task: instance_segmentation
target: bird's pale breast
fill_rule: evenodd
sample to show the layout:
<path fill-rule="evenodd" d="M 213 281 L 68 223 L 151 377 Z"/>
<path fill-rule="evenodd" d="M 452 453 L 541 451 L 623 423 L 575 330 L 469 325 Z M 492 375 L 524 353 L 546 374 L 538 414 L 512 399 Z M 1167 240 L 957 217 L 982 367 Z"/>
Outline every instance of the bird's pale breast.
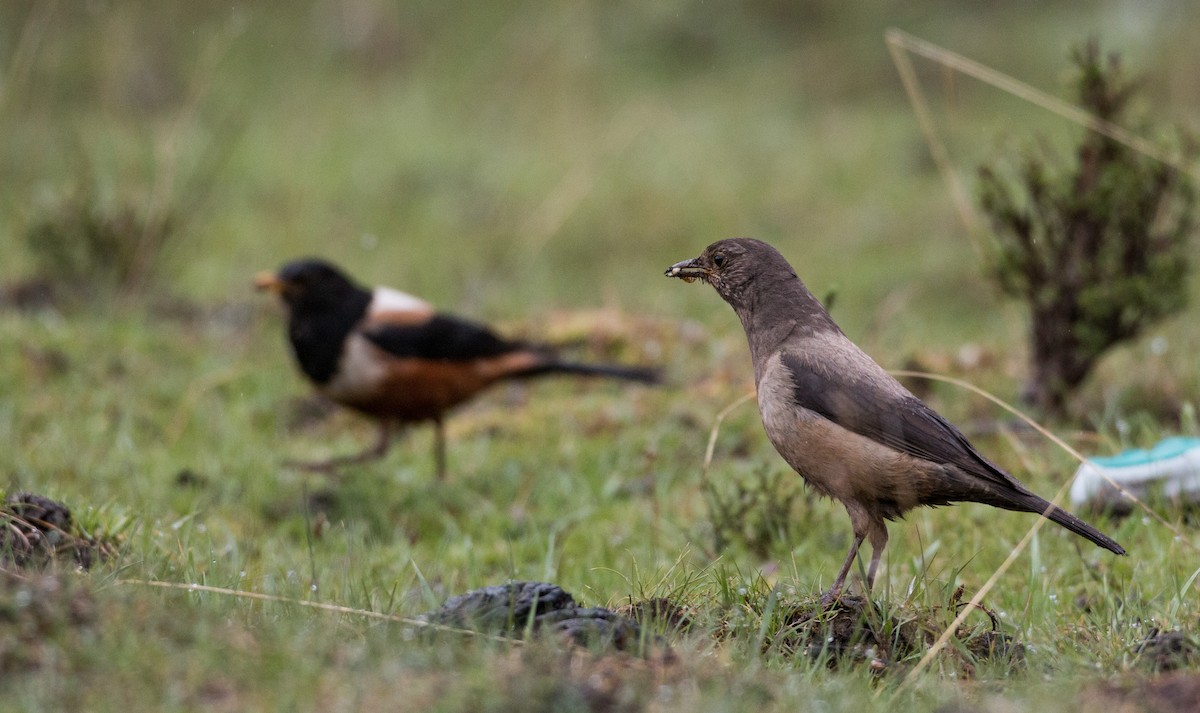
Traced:
<path fill-rule="evenodd" d="M 770 441 L 783 458 L 819 492 L 842 501 L 854 501 L 883 509 L 885 517 L 896 517 L 919 504 L 918 492 L 930 469 L 939 466 L 907 455 L 843 428 L 817 413 L 797 404 L 792 396 L 794 385 L 787 370 L 776 354 L 765 365 L 758 387 L 758 400 L 764 428 Z"/>

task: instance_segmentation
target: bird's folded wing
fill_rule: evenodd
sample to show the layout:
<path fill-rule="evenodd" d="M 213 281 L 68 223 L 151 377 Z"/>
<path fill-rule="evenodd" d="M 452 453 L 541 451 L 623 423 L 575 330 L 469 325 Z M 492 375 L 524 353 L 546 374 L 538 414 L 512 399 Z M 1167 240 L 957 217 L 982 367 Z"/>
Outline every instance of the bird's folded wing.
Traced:
<path fill-rule="evenodd" d="M 1014 479 L 989 461 L 975 449 L 958 429 L 918 399 L 897 386 L 896 393 L 887 393 L 875 384 L 851 381 L 837 372 L 815 366 L 801 355 L 785 352 L 780 359 L 794 380 L 792 395 L 797 405 L 815 412 L 846 429 L 909 455 L 938 463 L 950 464 L 1003 486 L 1020 486 Z"/>
<path fill-rule="evenodd" d="M 384 315 L 370 318 L 361 328 L 362 334 L 375 345 L 395 356 L 439 360 L 467 360 L 491 357 L 527 348 L 520 343 L 504 340 L 484 326 L 454 317 L 435 314 L 419 322 L 409 323 L 390 320 Z"/>

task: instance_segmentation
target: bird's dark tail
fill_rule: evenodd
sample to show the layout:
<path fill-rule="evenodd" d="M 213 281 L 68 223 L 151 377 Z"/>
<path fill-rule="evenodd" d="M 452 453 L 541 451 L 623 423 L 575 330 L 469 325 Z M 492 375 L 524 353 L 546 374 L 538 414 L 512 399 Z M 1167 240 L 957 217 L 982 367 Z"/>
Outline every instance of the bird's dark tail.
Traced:
<path fill-rule="evenodd" d="M 1119 555 L 1127 554 L 1125 549 L 1115 541 L 1095 528 L 1064 509 L 1052 505 L 1047 501 L 1037 496 L 1033 496 L 1027 504 L 1027 510 L 1045 515 L 1049 519 L 1074 533 L 1089 540 L 1099 546 Z M 1048 513 L 1047 508 L 1053 508 Z"/>
<path fill-rule="evenodd" d="M 512 375 L 518 377 L 530 377 L 551 374 L 570 374 L 613 378 L 647 384 L 658 384 L 662 382 L 661 370 L 653 367 L 633 367 L 603 364 L 592 364 L 562 361 L 553 358 Z"/>

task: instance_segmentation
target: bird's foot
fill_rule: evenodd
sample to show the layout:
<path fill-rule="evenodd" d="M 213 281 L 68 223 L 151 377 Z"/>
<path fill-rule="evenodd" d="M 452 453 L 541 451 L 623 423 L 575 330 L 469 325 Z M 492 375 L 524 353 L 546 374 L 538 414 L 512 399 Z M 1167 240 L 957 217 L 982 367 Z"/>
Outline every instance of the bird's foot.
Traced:
<path fill-rule="evenodd" d="M 822 610 L 826 610 L 836 604 L 840 603 L 842 596 L 842 587 L 837 587 L 825 592 L 820 596 L 819 601 Z"/>
<path fill-rule="evenodd" d="M 329 474 L 335 472 L 343 464 L 334 459 L 319 461 L 301 461 L 288 459 L 281 462 L 284 467 L 311 472 L 316 472 Z"/>
<path fill-rule="evenodd" d="M 318 461 L 306 461 L 286 460 L 282 462 L 284 466 L 301 470 L 329 474 L 335 473 L 343 467 L 371 462 L 379 459 L 383 456 L 373 451 L 368 451 L 356 455 L 332 458 Z"/>

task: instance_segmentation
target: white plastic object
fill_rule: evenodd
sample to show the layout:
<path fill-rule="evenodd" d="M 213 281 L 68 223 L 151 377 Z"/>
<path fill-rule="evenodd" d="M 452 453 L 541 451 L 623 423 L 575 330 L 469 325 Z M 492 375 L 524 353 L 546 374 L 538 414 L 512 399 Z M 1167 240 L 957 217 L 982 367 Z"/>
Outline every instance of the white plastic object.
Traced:
<path fill-rule="evenodd" d="M 1140 499 L 1152 496 L 1192 505 L 1200 504 L 1200 437 L 1172 437 L 1163 440 L 1150 449 L 1138 449 L 1125 451 L 1115 456 L 1093 458 L 1078 467 L 1070 494 L 1072 506 L 1128 512 L 1133 504 L 1107 479 L 1116 483 Z"/>

